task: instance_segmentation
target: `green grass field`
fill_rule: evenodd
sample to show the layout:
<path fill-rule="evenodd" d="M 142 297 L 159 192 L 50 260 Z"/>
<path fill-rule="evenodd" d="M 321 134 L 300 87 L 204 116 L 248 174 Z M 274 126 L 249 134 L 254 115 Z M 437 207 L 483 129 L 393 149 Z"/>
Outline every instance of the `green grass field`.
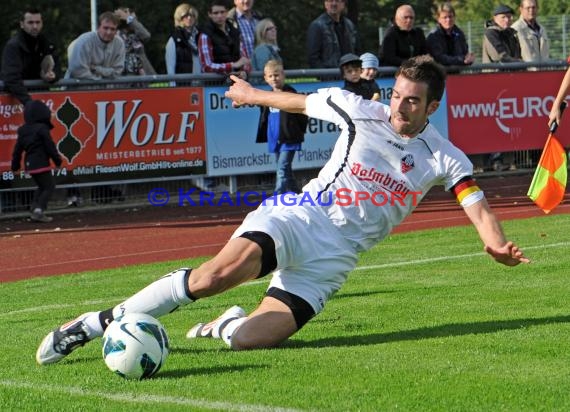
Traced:
<path fill-rule="evenodd" d="M 102 359 L 99 338 L 60 363 L 44 367 L 37 366 L 34 358 L 37 345 L 49 330 L 83 312 L 111 307 L 159 276 L 188 263 L 180 261 L 0 284 L 0 318 L 1 332 L 0 404 L 3 411 L 137 411 L 150 410 L 173 411 L 203 410 L 272 411 L 303 410 L 336 411 L 422 411 L 565 411 L 570 409 L 570 317 L 569 246 L 570 214 L 504 222 L 508 237 L 521 245 L 534 263 L 511 268 L 498 265 L 485 255 L 473 227 L 462 227 L 393 235 L 364 255 L 346 284 L 319 316 L 279 349 L 232 353 L 220 340 L 186 340 L 185 333 L 193 323 L 212 319 L 234 303 L 253 310 L 267 286 L 267 280 L 253 282 L 216 297 L 199 301 L 161 319 L 170 335 L 172 353 L 156 378 L 144 381 L 125 381 L 108 371 Z"/>

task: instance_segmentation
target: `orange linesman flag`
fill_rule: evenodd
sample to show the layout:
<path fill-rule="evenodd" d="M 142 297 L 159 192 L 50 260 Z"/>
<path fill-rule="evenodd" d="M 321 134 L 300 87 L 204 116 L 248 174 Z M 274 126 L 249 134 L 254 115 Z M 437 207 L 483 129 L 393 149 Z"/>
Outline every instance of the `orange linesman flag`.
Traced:
<path fill-rule="evenodd" d="M 527 194 L 546 214 L 551 211 L 561 203 L 564 197 L 567 180 L 567 156 L 564 148 L 556 137 L 551 133 L 548 137 L 539 162 Z"/>

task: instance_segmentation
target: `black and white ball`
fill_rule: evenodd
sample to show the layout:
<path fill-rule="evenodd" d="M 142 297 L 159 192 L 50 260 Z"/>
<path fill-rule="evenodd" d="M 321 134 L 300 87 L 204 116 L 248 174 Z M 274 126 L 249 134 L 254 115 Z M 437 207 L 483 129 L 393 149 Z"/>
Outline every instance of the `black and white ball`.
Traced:
<path fill-rule="evenodd" d="M 150 315 L 138 313 L 130 313 L 114 320 L 107 328 L 103 336 L 103 345 L 102 352 L 105 363 L 109 369 L 124 378 L 129 379 L 143 379 L 151 377 L 158 372 L 164 363 L 169 353 L 169 342 L 166 331 L 160 322 Z"/>

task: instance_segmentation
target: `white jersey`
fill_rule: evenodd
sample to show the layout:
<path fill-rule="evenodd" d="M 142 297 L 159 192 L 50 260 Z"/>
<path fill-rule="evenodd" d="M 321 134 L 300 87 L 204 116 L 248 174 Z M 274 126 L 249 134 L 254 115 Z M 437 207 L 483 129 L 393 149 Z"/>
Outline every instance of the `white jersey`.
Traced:
<path fill-rule="evenodd" d="M 363 99 L 359 96 L 338 88 L 322 89 L 306 98 L 306 112 L 308 116 L 332 122 L 340 127 L 342 131 L 329 160 L 316 178 L 310 181 L 303 189 L 304 194 L 309 193 L 313 199 L 320 199 L 315 209 L 321 210 L 339 230 L 342 237 L 355 244 L 357 250 L 366 250 L 380 241 L 413 210 L 434 185 L 443 185 L 447 191 L 463 178 L 472 175 L 473 166 L 465 154 L 440 135 L 429 123 L 420 134 L 413 138 L 403 138 L 395 132 L 390 123 L 390 107 L 384 104 Z M 483 193 L 479 192 L 462 203 L 462 205 L 471 204 L 483 198 Z"/>

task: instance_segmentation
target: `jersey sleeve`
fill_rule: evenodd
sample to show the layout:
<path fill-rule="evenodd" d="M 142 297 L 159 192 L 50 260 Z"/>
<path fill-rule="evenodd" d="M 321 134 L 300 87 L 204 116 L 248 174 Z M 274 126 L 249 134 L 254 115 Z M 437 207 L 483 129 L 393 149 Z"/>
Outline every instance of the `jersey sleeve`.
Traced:
<path fill-rule="evenodd" d="M 307 96 L 306 105 L 306 114 L 310 117 L 331 122 L 341 127 L 347 122 L 346 116 L 353 120 L 358 119 L 376 119 L 386 121 L 389 119 L 389 107 L 379 102 L 363 99 L 362 97 L 348 91 L 336 87 L 330 88 L 320 89 L 316 92 Z"/>
<path fill-rule="evenodd" d="M 464 153 L 454 146 L 452 146 L 448 154 L 444 158 L 444 166 L 446 170 L 445 189 L 451 191 L 459 204 L 463 207 L 468 207 L 480 201 L 484 198 L 484 193 L 473 178 L 473 166 L 471 162 Z"/>

